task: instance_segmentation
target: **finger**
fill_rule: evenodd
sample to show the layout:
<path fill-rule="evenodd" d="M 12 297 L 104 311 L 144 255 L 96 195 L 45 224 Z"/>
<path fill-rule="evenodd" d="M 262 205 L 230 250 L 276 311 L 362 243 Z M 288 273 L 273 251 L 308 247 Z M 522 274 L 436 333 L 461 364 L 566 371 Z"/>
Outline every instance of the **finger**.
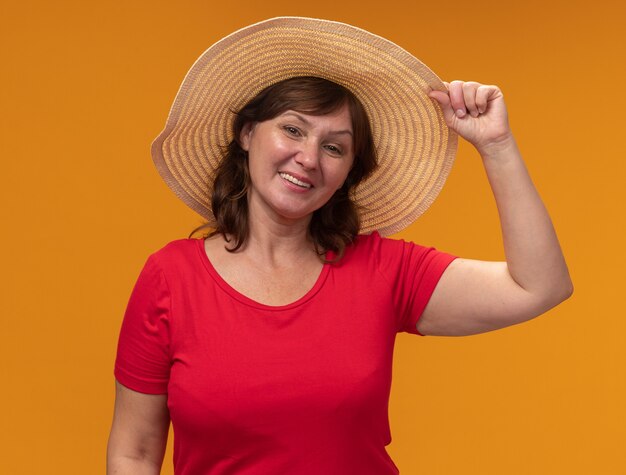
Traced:
<path fill-rule="evenodd" d="M 465 116 L 467 112 L 465 104 L 464 96 L 463 91 L 463 81 L 456 80 L 449 83 L 449 92 L 451 105 L 457 117 L 461 118 Z"/>
<path fill-rule="evenodd" d="M 494 91 L 494 86 L 481 85 L 476 92 L 476 103 L 479 113 L 484 113 L 487 111 L 489 99 Z"/>
<path fill-rule="evenodd" d="M 450 124 L 454 118 L 455 114 L 453 109 L 450 103 L 450 98 L 447 92 L 433 90 L 427 95 L 432 99 L 436 101 L 440 106 L 447 124 Z"/>
<path fill-rule="evenodd" d="M 475 118 L 479 116 L 479 111 L 476 102 L 476 92 L 481 84 L 471 81 L 463 83 L 463 92 L 465 105 L 471 116 Z"/>

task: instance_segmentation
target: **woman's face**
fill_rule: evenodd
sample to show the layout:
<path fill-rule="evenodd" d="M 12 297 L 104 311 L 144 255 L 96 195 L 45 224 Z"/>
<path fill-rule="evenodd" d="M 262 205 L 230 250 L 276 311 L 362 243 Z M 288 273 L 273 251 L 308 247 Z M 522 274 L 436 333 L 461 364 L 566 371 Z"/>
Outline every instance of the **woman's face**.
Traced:
<path fill-rule="evenodd" d="M 354 159 L 352 123 L 349 108 L 345 105 L 331 114 L 316 116 L 293 111 L 287 111 L 270 120 L 246 125 L 242 130 L 240 141 L 242 148 L 247 151 L 251 185 L 248 194 L 250 217 L 254 219 L 263 215 L 281 221 L 309 220 L 313 212 L 324 205 L 343 184 L 352 166 Z"/>

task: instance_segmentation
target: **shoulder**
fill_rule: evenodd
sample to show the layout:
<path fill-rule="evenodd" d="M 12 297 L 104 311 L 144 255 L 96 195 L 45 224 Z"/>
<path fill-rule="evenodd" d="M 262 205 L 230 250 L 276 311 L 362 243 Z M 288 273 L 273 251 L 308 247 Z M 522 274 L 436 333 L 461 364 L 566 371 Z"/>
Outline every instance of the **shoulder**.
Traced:
<path fill-rule="evenodd" d="M 146 268 L 157 269 L 166 274 L 183 269 L 197 266 L 199 253 L 203 247 L 203 239 L 178 239 L 170 242 L 156 251 L 150 254 L 146 262 Z"/>
<path fill-rule="evenodd" d="M 375 231 L 370 234 L 358 235 L 351 245 L 347 246 L 344 256 L 338 261 L 338 266 L 353 269 L 356 267 L 385 272 L 390 269 L 394 269 L 402 263 L 410 255 L 428 249 L 413 243 L 402 240 L 383 237 Z"/>
<path fill-rule="evenodd" d="M 161 248 L 151 254 L 150 258 L 159 262 L 165 263 L 196 255 L 201 247 L 203 243 L 202 239 L 194 239 L 190 238 L 188 239 L 182 239 L 171 241 Z"/>
<path fill-rule="evenodd" d="M 388 243 L 398 242 L 397 241 L 382 237 L 376 230 L 370 234 L 361 234 L 357 236 L 351 245 L 346 248 L 346 254 L 352 254 L 358 256 L 367 256 L 371 257 L 373 252 L 380 252 L 383 248 L 387 247 Z"/>
<path fill-rule="evenodd" d="M 413 252 L 422 253 L 427 253 L 435 248 L 427 247 L 406 240 L 382 237 L 376 230 L 370 234 L 358 235 L 352 245 L 348 246 L 346 254 L 351 254 L 357 257 L 366 257 L 370 259 L 374 258 L 387 257 L 394 255 L 401 257 L 404 254 Z"/>
<path fill-rule="evenodd" d="M 371 263 L 377 260 L 377 255 L 380 250 L 380 246 L 383 239 L 376 231 L 371 234 L 365 234 L 357 235 L 353 241 L 346 248 L 342 258 L 335 262 L 335 267 L 351 267 L 356 264 Z M 332 258 L 335 256 L 331 253 L 329 257 Z"/>
<path fill-rule="evenodd" d="M 366 261 L 383 274 L 392 276 L 400 272 L 413 272 L 436 268 L 446 268 L 456 256 L 438 250 L 434 247 L 417 244 L 410 241 L 382 237 L 377 231 L 369 235 L 359 235 L 346 252 L 346 262 L 361 262 Z"/>

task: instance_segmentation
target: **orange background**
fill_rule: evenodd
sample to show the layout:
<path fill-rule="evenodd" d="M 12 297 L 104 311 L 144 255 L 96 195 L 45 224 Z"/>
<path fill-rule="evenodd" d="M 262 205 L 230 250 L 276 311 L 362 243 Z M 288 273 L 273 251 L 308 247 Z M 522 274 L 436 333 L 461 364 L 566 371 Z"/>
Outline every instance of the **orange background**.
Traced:
<path fill-rule="evenodd" d="M 3 2 L 0 9 L 1 95 L 0 127 L 2 255 L 1 393 L 0 474 L 102 474 L 114 400 L 113 367 L 118 331 L 129 292 L 147 255 L 171 240 L 185 236 L 201 219 L 179 202 L 160 179 L 151 162 L 148 146 L 164 125 L 169 107 L 186 71 L 202 51 L 225 34 L 253 22 L 279 15 L 313 16 L 348 22 L 386 37 L 412 52 L 445 80 L 468 79 L 500 85 L 507 99 L 512 126 L 535 182 L 550 210 L 571 270 L 576 292 L 570 300 L 537 320 L 496 332 L 464 338 L 398 336 L 390 411 L 393 439 L 389 449 L 402 474 L 626 474 L 626 370 L 624 292 L 625 181 L 624 124 L 625 7 L 618 1 L 503 1 L 381 2 L 322 0 L 307 3 L 274 1 L 223 3 L 192 1 L 60 2 Z M 469 258 L 502 259 L 503 254 L 496 210 L 478 155 L 464 143 L 448 182 L 434 207 L 400 236 Z M 171 474 L 171 453 L 168 448 L 163 473 Z"/>

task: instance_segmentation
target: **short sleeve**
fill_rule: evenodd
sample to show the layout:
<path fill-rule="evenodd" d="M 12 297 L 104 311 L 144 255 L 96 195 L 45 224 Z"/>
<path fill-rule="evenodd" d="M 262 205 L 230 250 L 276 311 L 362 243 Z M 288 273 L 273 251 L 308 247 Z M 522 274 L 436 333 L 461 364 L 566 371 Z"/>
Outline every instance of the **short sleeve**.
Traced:
<path fill-rule="evenodd" d="M 425 247 L 407 241 L 381 238 L 379 268 L 381 272 L 391 284 L 392 288 L 394 305 L 399 319 L 398 324 L 398 331 L 421 335 L 417 330 L 416 326 L 435 288 L 446 268 L 457 257 L 430 247 Z"/>
<path fill-rule="evenodd" d="M 140 274 L 130 297 L 124 317 L 119 337 L 114 373 L 116 378 L 122 385 L 139 392 L 151 394 L 167 394 L 170 369 L 170 293 L 164 276 L 156 261 L 155 257 L 151 255 Z"/>

